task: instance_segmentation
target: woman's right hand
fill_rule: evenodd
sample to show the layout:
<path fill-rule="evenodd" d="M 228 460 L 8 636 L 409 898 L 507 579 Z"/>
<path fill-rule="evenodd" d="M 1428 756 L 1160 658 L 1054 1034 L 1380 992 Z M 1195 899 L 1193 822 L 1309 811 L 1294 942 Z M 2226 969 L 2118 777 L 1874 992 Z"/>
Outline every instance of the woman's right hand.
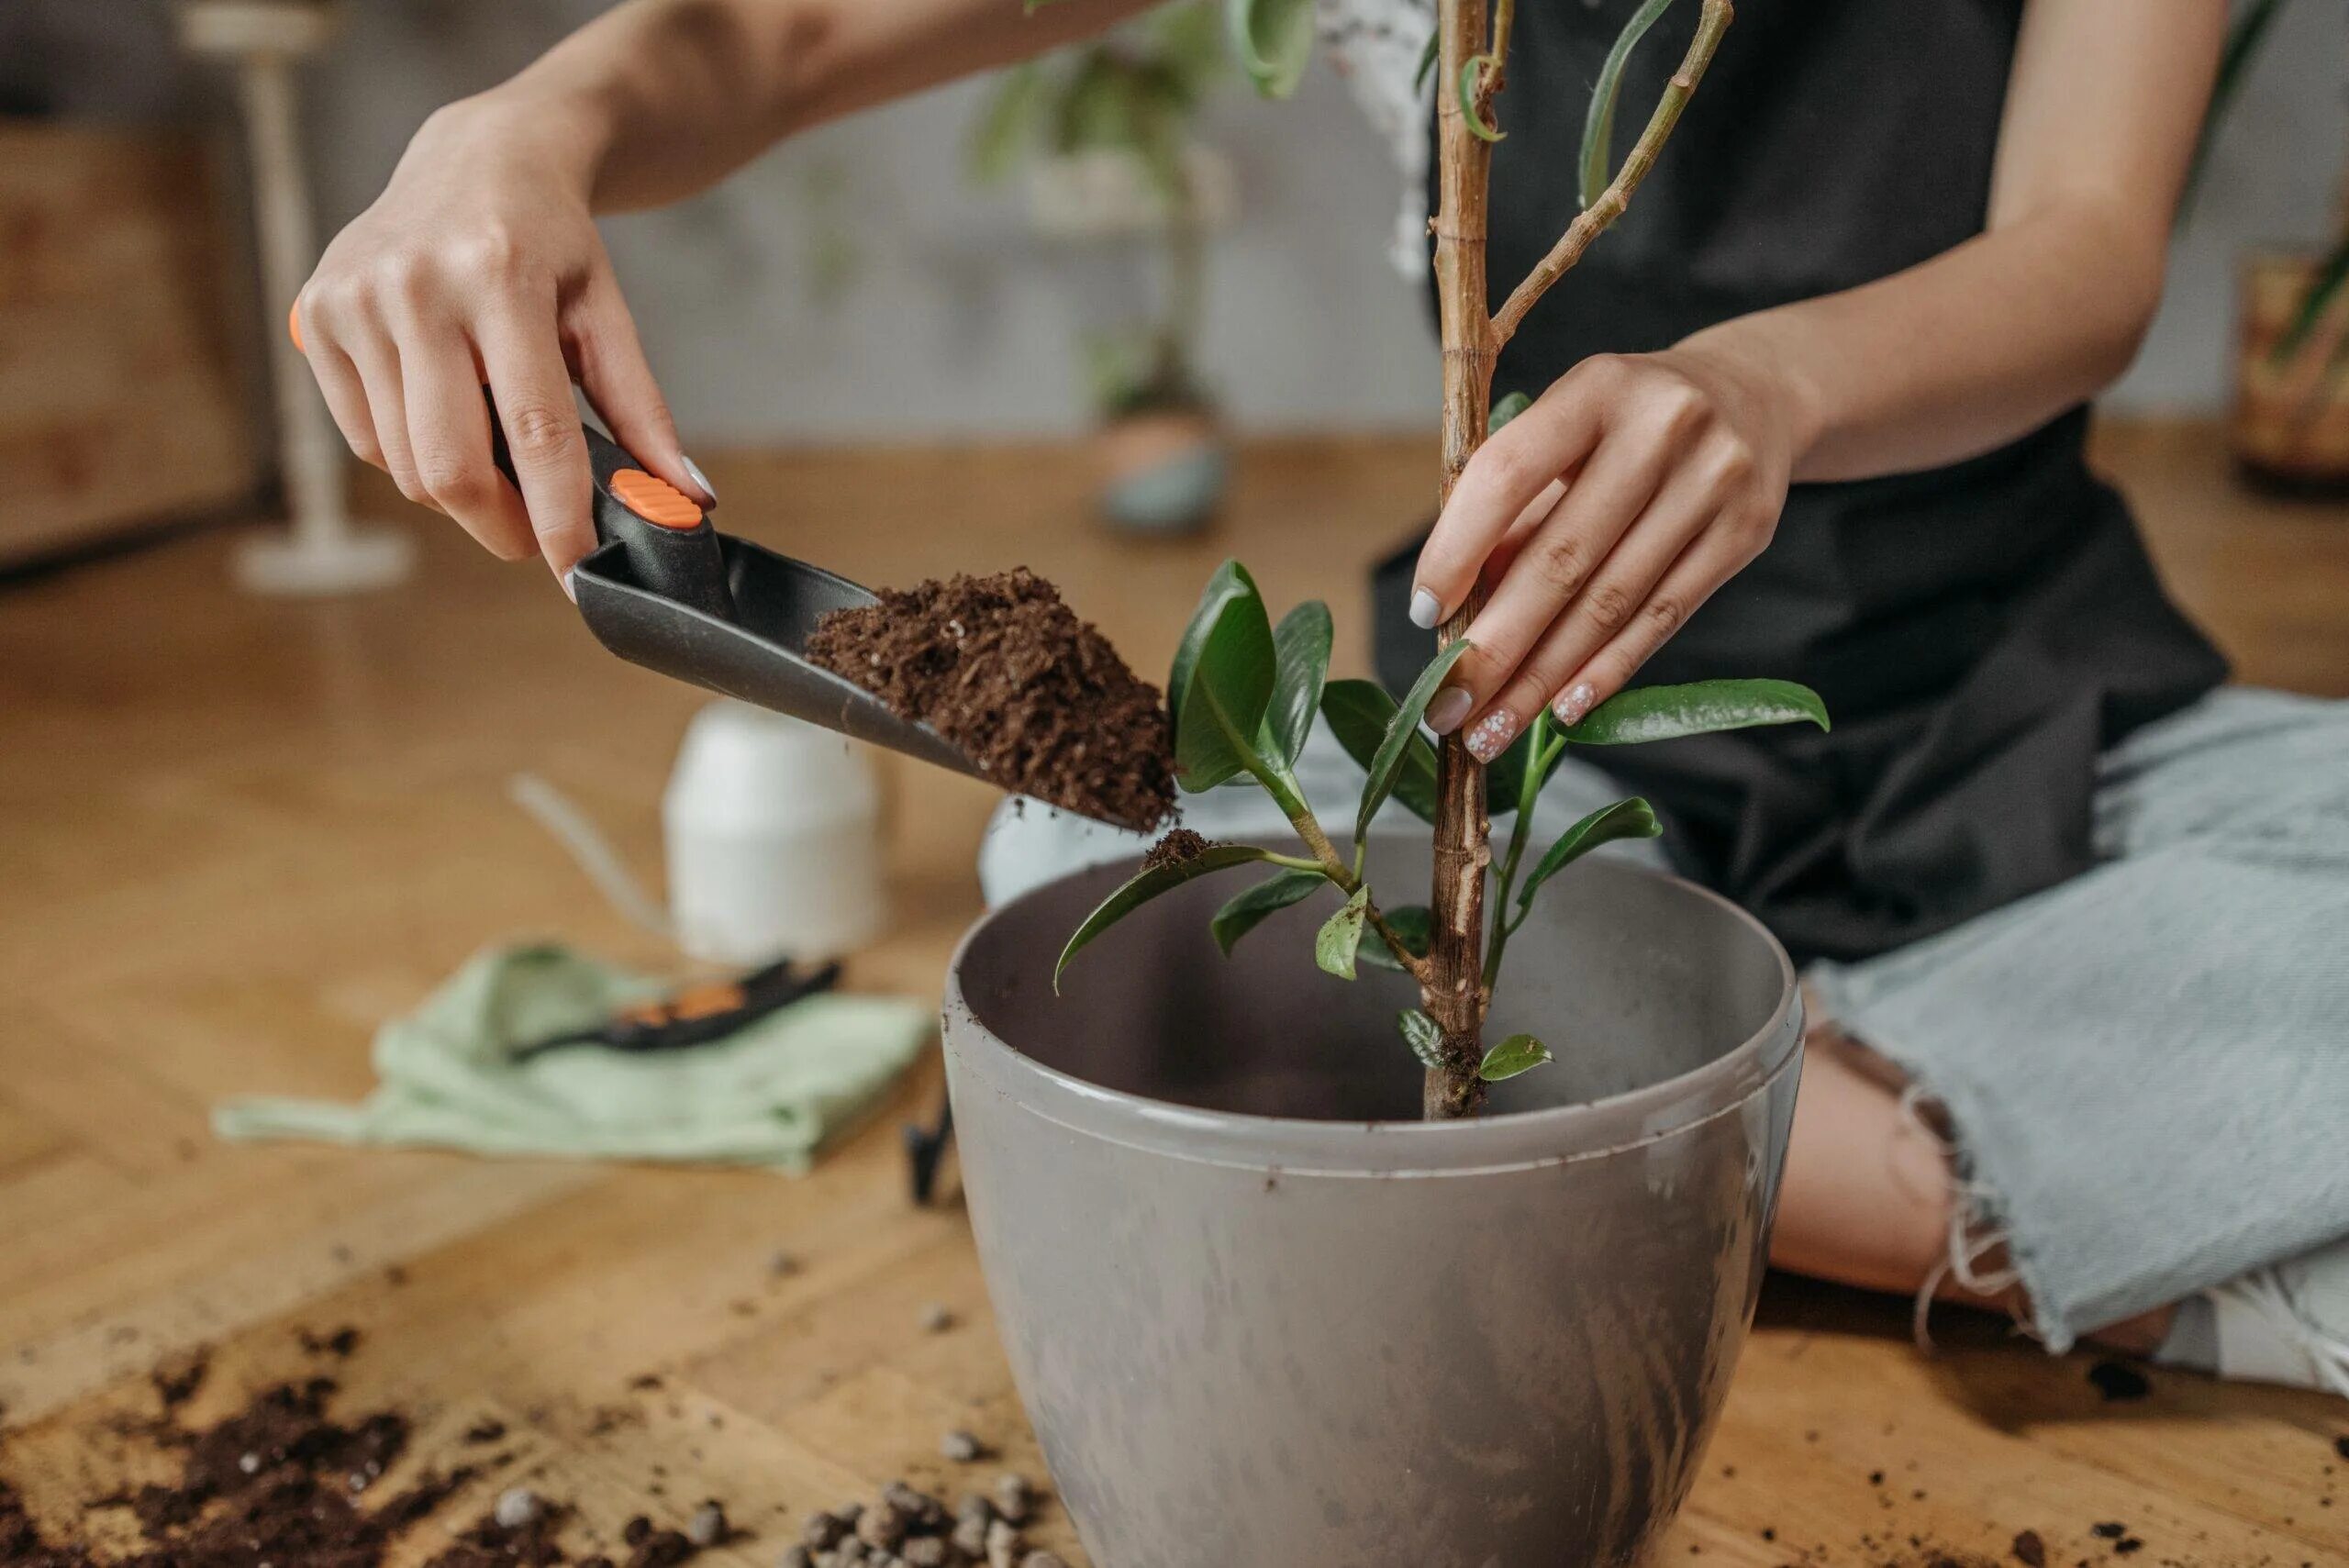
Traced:
<path fill-rule="evenodd" d="M 684 454 L 589 209 L 594 139 L 541 105 L 509 101 L 495 93 L 439 110 L 416 135 L 383 195 L 332 242 L 295 305 L 295 329 L 341 433 L 360 458 L 388 472 L 407 498 L 450 515 L 491 552 L 509 561 L 539 552 L 568 590 L 568 572 L 595 545 L 588 454 L 572 390 L 575 379 L 616 439 L 643 465 L 707 506 L 715 503 L 706 480 Z M 518 495 L 493 463 L 486 386 L 493 395 L 520 487 Z"/>

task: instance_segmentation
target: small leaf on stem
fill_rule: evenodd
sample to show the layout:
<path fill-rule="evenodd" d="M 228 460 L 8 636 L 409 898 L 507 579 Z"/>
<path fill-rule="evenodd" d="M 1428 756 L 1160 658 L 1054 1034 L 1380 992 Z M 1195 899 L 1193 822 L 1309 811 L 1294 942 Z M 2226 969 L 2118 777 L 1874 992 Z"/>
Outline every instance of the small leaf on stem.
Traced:
<path fill-rule="evenodd" d="M 1385 689 L 1368 680 L 1350 679 L 1327 683 L 1320 707 L 1340 744 L 1366 773 L 1372 765 L 1386 737 L 1397 706 Z M 1392 795 L 1421 820 L 1433 822 L 1436 805 L 1436 752 L 1424 737 L 1415 735 L 1407 749 L 1392 786 Z"/>
<path fill-rule="evenodd" d="M 1479 54 L 1464 61 L 1457 81 L 1459 106 L 1467 128 L 1473 136 L 1487 143 L 1496 143 L 1507 135 L 1486 120 L 1479 101 L 1482 73 L 1486 66 L 1495 63 L 1490 56 Z"/>
<path fill-rule="evenodd" d="M 1604 61 L 1588 104 L 1580 159 L 1579 200 L 1585 209 L 1595 204 L 1613 178 L 1612 150 L 1614 121 L 1623 72 L 1633 48 L 1672 4 L 1674 0 L 1647 0 L 1627 21 Z"/>
<path fill-rule="evenodd" d="M 1274 632 L 1276 674 L 1265 721 L 1279 761 L 1292 765 L 1301 753 L 1321 699 L 1333 640 L 1332 620 L 1326 603 L 1311 599 L 1297 606 L 1283 618 Z"/>
<path fill-rule="evenodd" d="M 1586 745 L 1634 744 L 1760 726 L 1808 721 L 1825 730 L 1831 726 L 1823 703 L 1812 689 L 1796 683 L 1769 679 L 1734 679 L 1637 688 L 1620 693 L 1598 707 L 1578 723 L 1561 731 L 1569 742 Z"/>
<path fill-rule="evenodd" d="M 1053 979 L 1056 994 L 1061 977 L 1074 955 L 1108 929 L 1142 905 L 1195 878 L 1238 864 L 1269 862 L 1271 852 L 1254 846 L 1215 843 L 1187 861 L 1144 870 L 1115 890 L 1086 917 L 1068 940 L 1056 963 Z"/>
<path fill-rule="evenodd" d="M 1359 884 L 1341 908 L 1324 924 L 1316 939 L 1316 962 L 1326 972 L 1351 981 L 1356 977 L 1355 962 L 1364 926 L 1369 892 L 1367 884 Z"/>
<path fill-rule="evenodd" d="M 1389 720 L 1387 728 L 1370 763 L 1355 826 L 1357 843 L 1366 838 L 1370 822 L 1391 792 L 1415 740 L 1425 744 L 1418 732 L 1424 712 L 1445 675 L 1472 645 L 1463 637 L 1441 651 L 1423 670 Z"/>
<path fill-rule="evenodd" d="M 1488 415 L 1487 436 L 1497 432 L 1531 406 L 1532 399 L 1526 394 L 1520 391 L 1510 393 L 1494 403 Z"/>
<path fill-rule="evenodd" d="M 1415 958 L 1425 958 L 1432 946 L 1432 913 L 1426 906 L 1407 906 L 1383 912 L 1384 922 Z M 1379 968 L 1400 973 L 1407 972 L 1376 928 L 1366 930 L 1359 955 L 1360 961 Z"/>
<path fill-rule="evenodd" d="M 1598 809 L 1574 824 L 1554 842 L 1523 881 L 1517 901 L 1520 914 L 1531 906 L 1534 895 L 1541 885 L 1579 858 L 1604 844 L 1622 840 L 1657 837 L 1663 829 L 1646 800 L 1634 797 Z"/>
<path fill-rule="evenodd" d="M 1272 914 L 1303 900 L 1329 882 L 1324 872 L 1290 869 L 1241 892 L 1219 908 L 1211 920 L 1210 930 L 1223 953 L 1229 957 L 1239 940 Z"/>
<path fill-rule="evenodd" d="M 1550 1051 L 1540 1040 L 1527 1032 L 1510 1036 L 1487 1051 L 1478 1069 L 1478 1075 L 1487 1083 L 1503 1082 L 1553 1060 Z"/>
<path fill-rule="evenodd" d="M 1179 784 L 1188 792 L 1202 791 L 1264 764 L 1257 743 L 1275 683 L 1275 657 L 1272 628 L 1260 594 L 1243 566 L 1228 559 L 1210 580 L 1175 654 L 1168 686 L 1170 713 L 1174 725 Z"/>
<path fill-rule="evenodd" d="M 1440 24 L 1431 30 L 1414 76 L 1414 92 L 1423 92 L 1441 57 L 1442 30 Z"/>
<path fill-rule="evenodd" d="M 1443 1065 L 1441 1051 L 1442 1031 L 1440 1026 L 1424 1011 L 1414 1008 L 1401 1011 L 1397 1016 L 1398 1029 L 1417 1059 L 1426 1067 L 1432 1069 Z"/>

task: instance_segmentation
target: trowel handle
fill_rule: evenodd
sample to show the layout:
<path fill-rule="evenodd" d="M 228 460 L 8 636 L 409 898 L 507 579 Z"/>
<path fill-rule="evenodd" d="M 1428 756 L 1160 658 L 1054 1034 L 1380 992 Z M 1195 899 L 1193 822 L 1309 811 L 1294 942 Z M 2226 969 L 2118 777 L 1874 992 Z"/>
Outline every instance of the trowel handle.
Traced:
<path fill-rule="evenodd" d="M 643 469 L 622 448 L 591 427 L 584 427 L 594 482 L 593 519 L 599 542 L 619 544 L 632 576 L 642 588 L 722 619 L 733 620 L 735 613 L 718 534 L 700 507 L 678 489 Z M 510 454 L 493 406 L 493 451 L 498 466 L 510 481 L 515 478 Z"/>
<path fill-rule="evenodd" d="M 582 426 L 590 454 L 594 487 L 593 520 L 599 543 L 619 542 L 634 580 L 643 588 L 722 619 L 732 620 L 735 615 L 722 551 L 716 531 L 697 505 L 677 489 L 642 468 L 622 448 L 591 427 Z M 491 403 L 491 435 L 494 461 L 507 479 L 519 486 L 494 399 Z M 305 351 L 297 303 L 287 316 L 287 333 L 296 350 Z"/>

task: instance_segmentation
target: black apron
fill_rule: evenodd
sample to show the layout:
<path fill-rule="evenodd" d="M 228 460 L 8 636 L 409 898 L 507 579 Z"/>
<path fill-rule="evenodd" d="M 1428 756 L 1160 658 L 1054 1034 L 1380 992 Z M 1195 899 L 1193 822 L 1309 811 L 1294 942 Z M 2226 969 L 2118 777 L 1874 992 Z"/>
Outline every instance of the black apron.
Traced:
<path fill-rule="evenodd" d="M 1638 676 L 1641 684 L 1732 676 L 1783 676 L 1818 688 L 1835 720 L 1831 734 L 1794 727 L 1586 753 L 1658 806 L 1679 868 L 1755 911 L 1800 959 L 1862 957 L 1910 942 L 2082 872 L 2088 864 L 2097 754 L 2128 731 L 2184 706 L 2224 679 L 2224 662 L 2163 595 L 2123 500 L 2086 469 L 2084 407 L 1994 452 L 1943 469 L 1865 482 L 1796 486 L 1770 550 L 1717 594 Z M 1533 310 L 1501 357 L 1495 391 L 1537 394 L 1589 353 L 1655 351 L 1724 318 L 1861 284 L 1942 253 L 1981 231 L 2021 0 L 1745 0 L 1675 135 L 1621 219 Z M 1520 7 L 1494 163 L 1490 276 L 1496 306 L 1575 215 L 1575 168 L 1587 88 L 1635 0 L 1550 0 Z M 1616 158 L 1627 150 L 1694 31 L 1698 6 L 1690 0 L 1648 34 L 1625 77 Z M 1376 587 L 1379 669 L 1400 690 L 1431 651 L 1406 615 L 1413 547 L 1382 567 Z"/>

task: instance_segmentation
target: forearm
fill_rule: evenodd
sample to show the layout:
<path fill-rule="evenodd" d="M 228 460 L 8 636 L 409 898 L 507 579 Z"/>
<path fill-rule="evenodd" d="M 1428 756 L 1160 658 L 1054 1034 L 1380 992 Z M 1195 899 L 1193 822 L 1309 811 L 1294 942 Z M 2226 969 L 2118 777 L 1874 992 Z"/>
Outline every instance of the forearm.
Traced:
<path fill-rule="evenodd" d="M 598 211 L 629 210 L 674 201 L 705 189 L 789 134 L 873 105 L 1085 37 L 1145 7 L 1150 0 L 1072 0 L 1027 16 L 1018 0 L 630 0 L 567 38 L 512 81 L 442 113 L 476 136 L 484 118 L 507 134 L 543 141 L 556 163 L 582 183 Z"/>
<path fill-rule="evenodd" d="M 2009 441 L 2099 391 L 2127 367 L 2160 294 L 2164 225 L 2158 217 L 2132 216 L 2080 201 L 2026 217 L 1915 267 L 1862 287 L 1742 317 L 1696 334 L 1681 346 L 1691 352 L 1727 358 L 1772 376 L 1786 387 L 1795 436 L 1793 477 L 1798 481 L 1856 479 L 1956 462 Z"/>

